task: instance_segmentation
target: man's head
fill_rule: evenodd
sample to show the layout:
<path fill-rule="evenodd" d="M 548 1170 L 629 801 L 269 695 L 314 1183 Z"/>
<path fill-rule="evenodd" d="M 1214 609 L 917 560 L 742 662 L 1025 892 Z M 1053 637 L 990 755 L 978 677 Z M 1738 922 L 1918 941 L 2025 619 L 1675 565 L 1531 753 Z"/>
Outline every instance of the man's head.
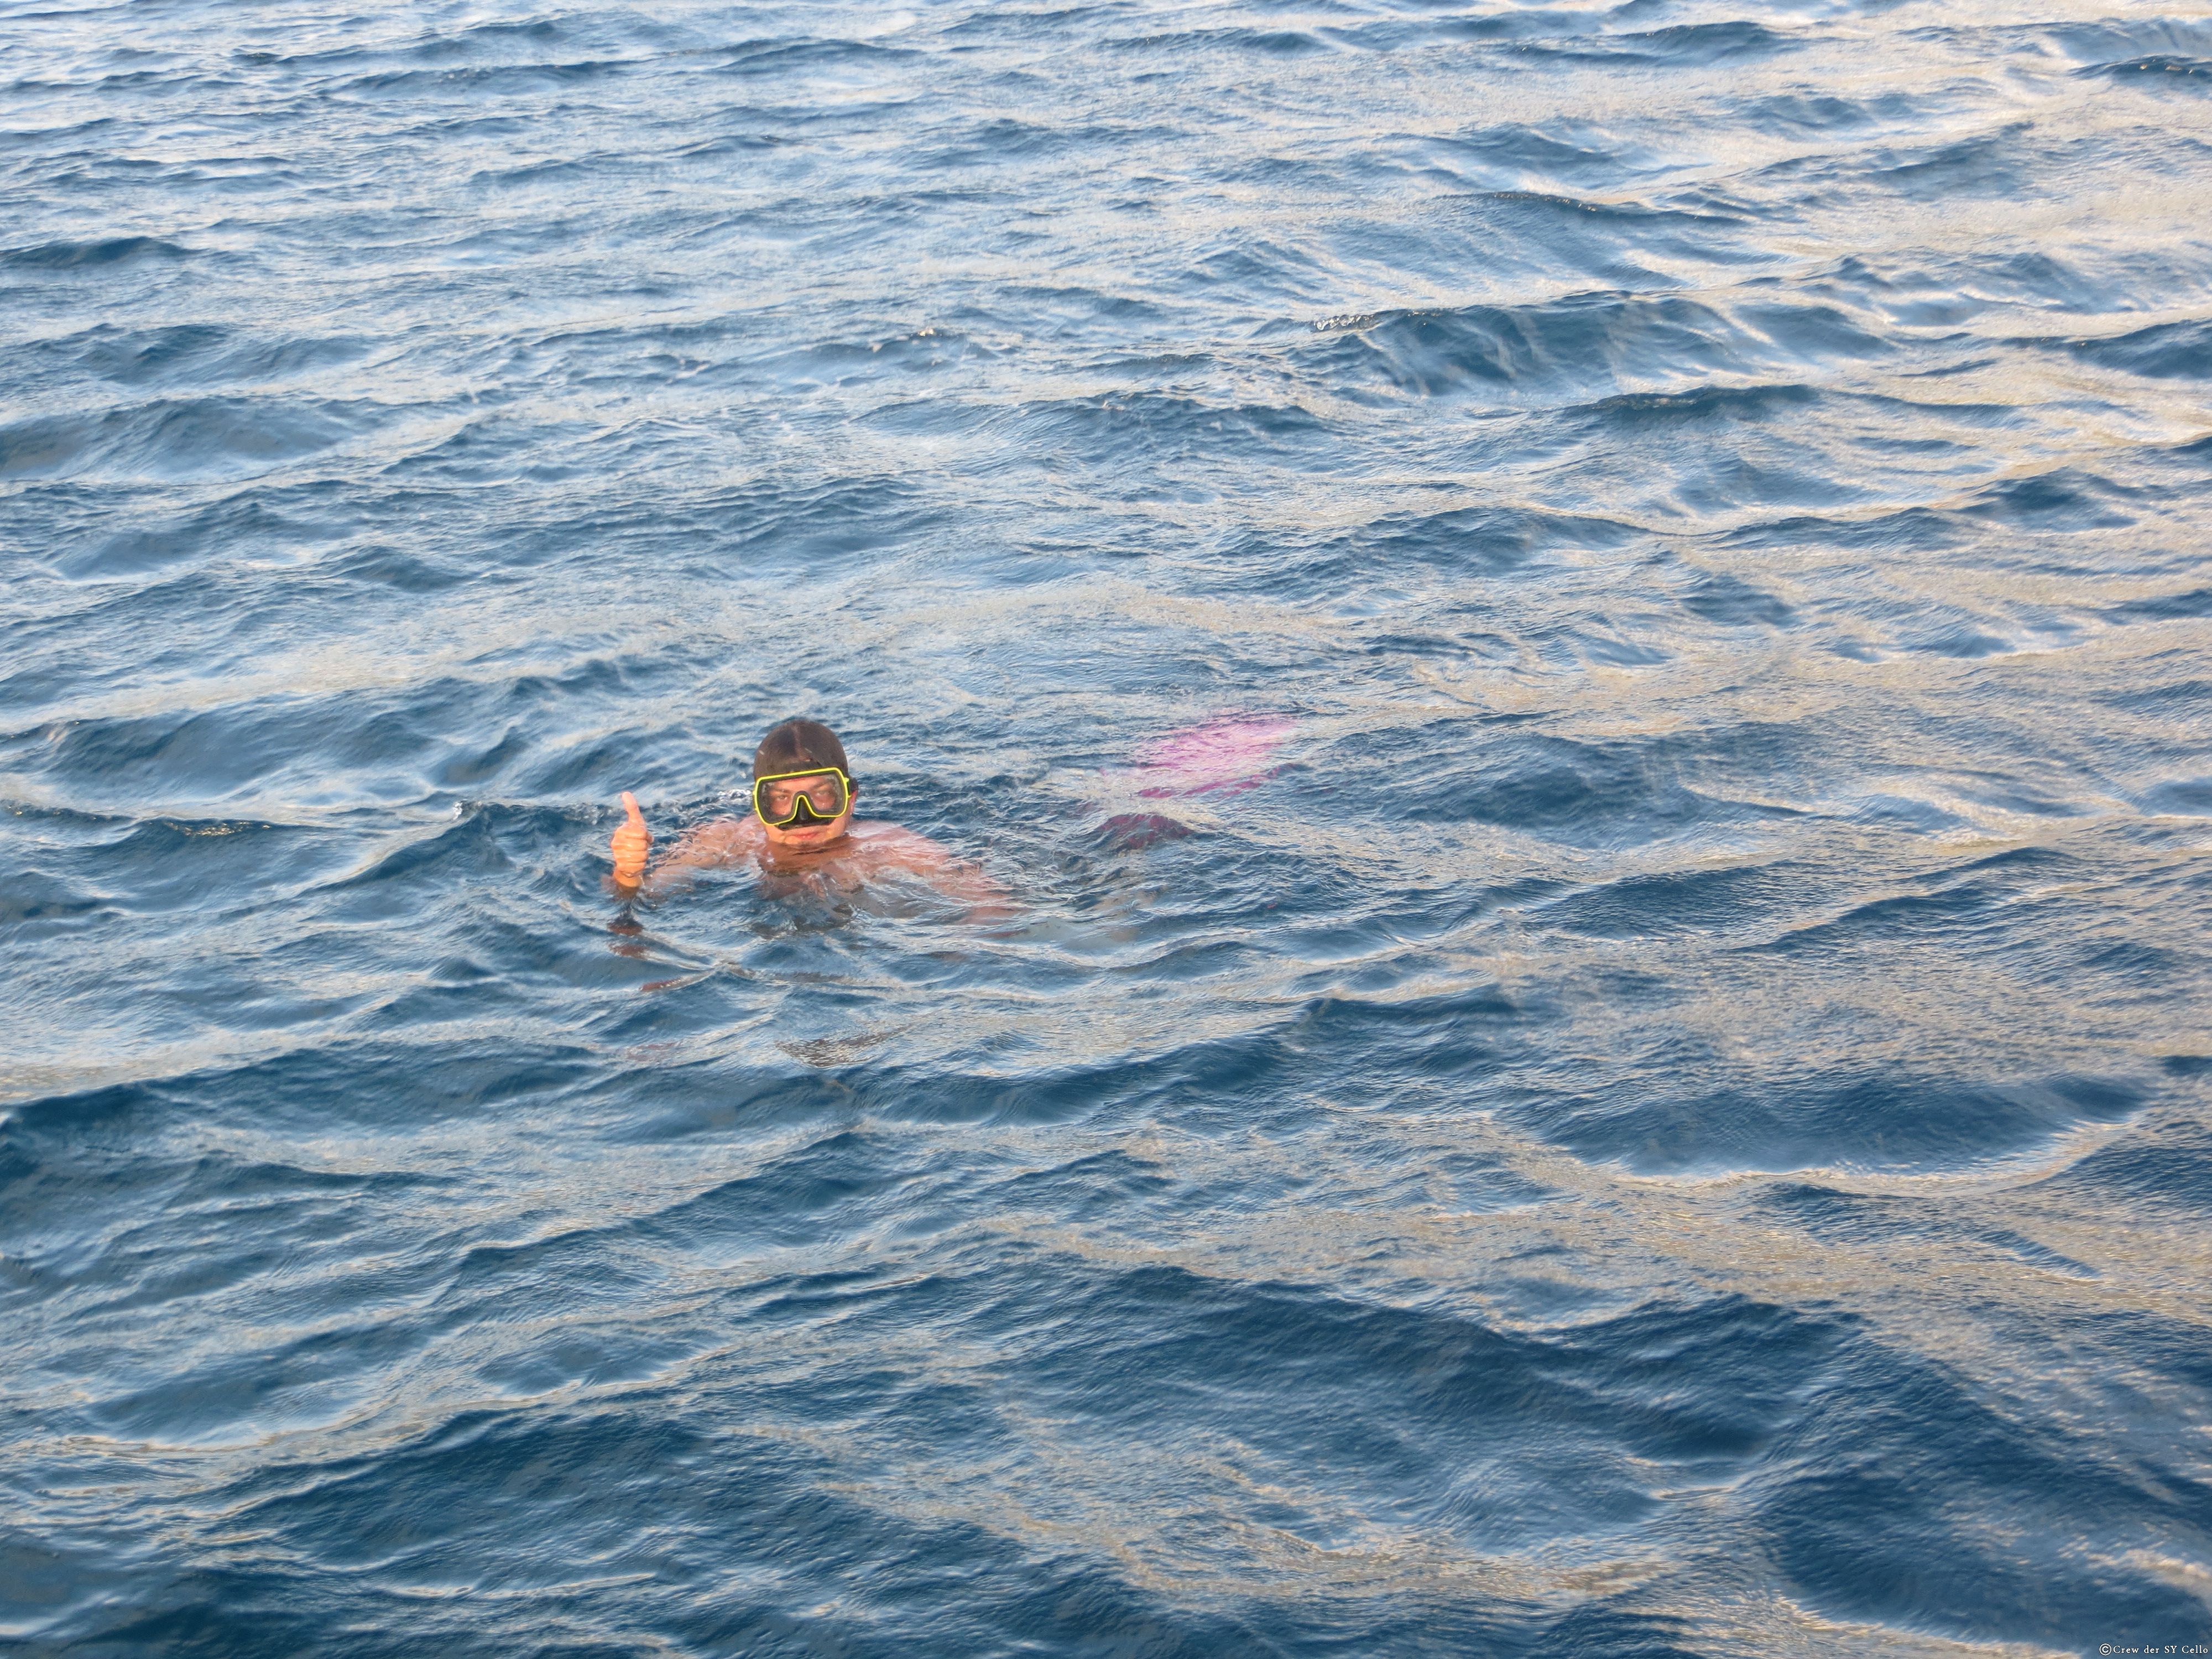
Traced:
<path fill-rule="evenodd" d="M 858 788 L 851 781 L 846 754 L 839 739 L 829 727 L 811 720 L 793 719 L 776 725 L 761 739 L 753 761 L 754 809 L 772 845 L 794 851 L 823 847 L 845 834 Z"/>

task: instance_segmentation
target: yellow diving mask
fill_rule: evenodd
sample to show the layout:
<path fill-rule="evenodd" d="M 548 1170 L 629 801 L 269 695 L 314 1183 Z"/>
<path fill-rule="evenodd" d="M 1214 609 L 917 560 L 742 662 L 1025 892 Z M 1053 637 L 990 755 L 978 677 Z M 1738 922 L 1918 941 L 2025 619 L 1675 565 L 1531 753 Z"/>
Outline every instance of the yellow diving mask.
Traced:
<path fill-rule="evenodd" d="M 757 777 L 752 785 L 753 810 L 763 823 L 776 828 L 802 827 L 834 820 L 850 808 L 855 790 L 853 781 L 842 768 L 830 766 Z"/>

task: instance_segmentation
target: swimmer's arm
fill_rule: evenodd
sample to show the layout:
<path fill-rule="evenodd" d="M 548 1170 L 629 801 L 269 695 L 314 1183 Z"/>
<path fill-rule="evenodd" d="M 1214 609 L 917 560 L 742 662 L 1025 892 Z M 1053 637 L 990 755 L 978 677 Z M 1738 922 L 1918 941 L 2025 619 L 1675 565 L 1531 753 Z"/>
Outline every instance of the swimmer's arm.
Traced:
<path fill-rule="evenodd" d="M 743 862 L 754 854 L 758 836 L 746 833 L 752 828 L 749 820 L 722 819 L 699 825 L 685 834 L 647 871 L 645 866 L 649 838 L 633 798 L 626 794 L 623 799 L 632 816 L 614 842 L 616 870 L 608 884 L 618 898 L 653 900 L 685 887 L 698 871 Z"/>
<path fill-rule="evenodd" d="M 759 838 L 750 820 L 723 818 L 699 825 L 684 835 L 654 866 L 641 890 L 650 897 L 686 886 L 696 873 L 703 870 L 725 867 L 745 862 L 756 853 Z"/>

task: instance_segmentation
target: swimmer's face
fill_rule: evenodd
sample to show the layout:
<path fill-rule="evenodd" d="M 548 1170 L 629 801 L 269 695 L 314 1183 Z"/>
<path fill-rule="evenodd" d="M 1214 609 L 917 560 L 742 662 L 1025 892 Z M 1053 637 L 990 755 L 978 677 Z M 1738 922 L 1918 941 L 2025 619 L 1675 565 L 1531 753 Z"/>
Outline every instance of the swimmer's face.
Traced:
<path fill-rule="evenodd" d="M 763 832 L 772 845 L 787 850 L 808 850 L 825 846 L 845 836 L 853 811 L 849 807 L 827 823 L 817 823 L 803 826 L 795 824 L 781 827 L 763 823 Z"/>
<path fill-rule="evenodd" d="M 762 828 L 771 846 L 785 850 L 801 851 L 825 847 L 846 834 L 854 805 L 833 773 L 775 779 L 757 786 Z M 823 807 L 835 807 L 842 797 L 843 808 L 828 820 L 778 824 L 766 820 L 792 814 L 804 794 L 812 811 L 818 814 Z"/>

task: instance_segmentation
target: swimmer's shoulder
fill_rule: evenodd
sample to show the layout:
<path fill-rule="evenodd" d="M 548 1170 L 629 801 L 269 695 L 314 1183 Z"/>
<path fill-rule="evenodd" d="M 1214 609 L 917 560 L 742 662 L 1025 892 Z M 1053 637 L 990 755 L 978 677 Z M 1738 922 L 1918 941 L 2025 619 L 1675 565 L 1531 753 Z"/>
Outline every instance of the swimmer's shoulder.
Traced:
<path fill-rule="evenodd" d="M 758 850 L 765 839 L 753 818 L 732 817 L 711 820 L 700 824 L 684 835 L 672 850 L 670 860 L 700 864 L 739 860 Z"/>
<path fill-rule="evenodd" d="M 934 861 L 948 860 L 953 855 L 941 843 L 889 820 L 854 820 L 848 825 L 848 835 L 873 854 L 900 859 L 924 859 Z"/>

